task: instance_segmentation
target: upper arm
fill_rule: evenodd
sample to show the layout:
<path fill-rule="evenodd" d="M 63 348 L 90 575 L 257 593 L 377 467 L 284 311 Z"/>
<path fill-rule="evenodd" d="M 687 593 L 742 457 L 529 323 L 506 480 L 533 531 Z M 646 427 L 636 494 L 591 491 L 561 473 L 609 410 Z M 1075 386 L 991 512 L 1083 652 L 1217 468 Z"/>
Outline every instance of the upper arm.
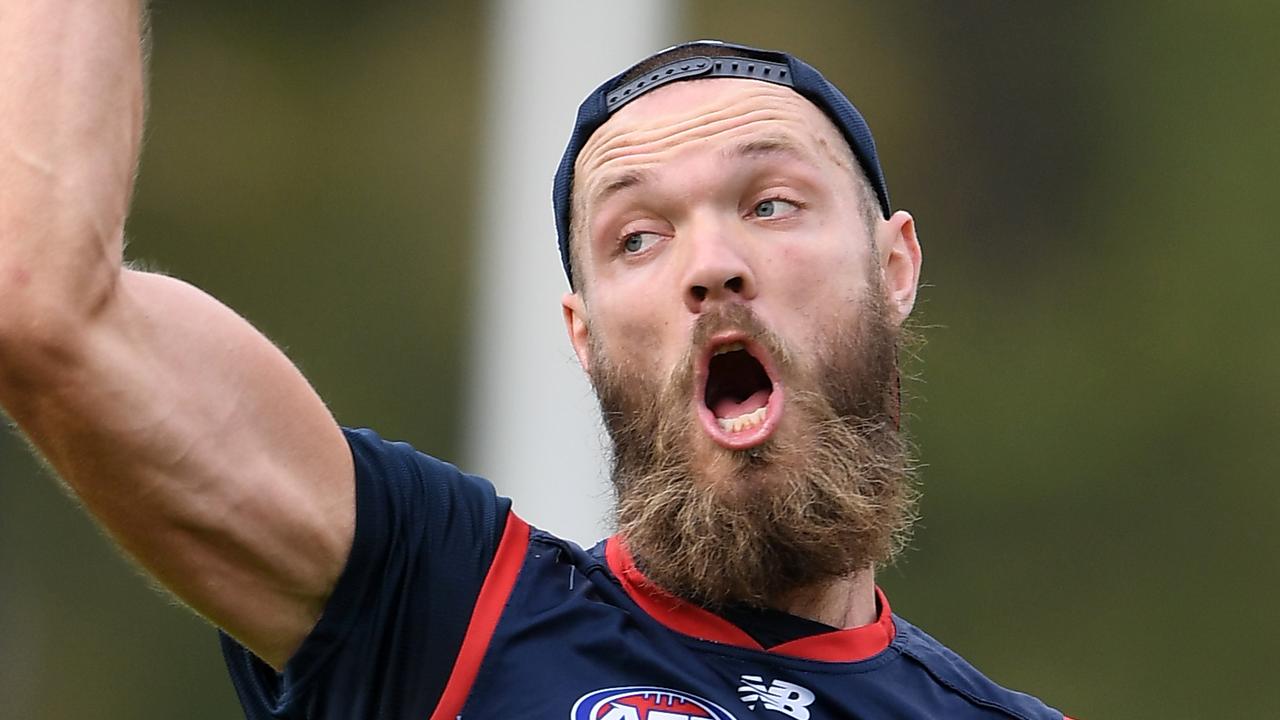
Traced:
<path fill-rule="evenodd" d="M 383 440 L 370 430 L 347 430 L 356 476 L 356 530 L 349 560 L 325 606 L 323 615 L 281 673 L 273 672 L 237 644 L 224 639 L 223 646 L 235 686 L 249 716 L 293 717 L 311 714 L 328 717 L 430 716 L 446 685 L 496 553 L 507 536 L 510 501 L 497 495 L 492 484 L 403 444 Z"/>
<path fill-rule="evenodd" d="M 201 291 L 168 277 L 124 271 L 109 303 L 89 323 L 39 355 L 39 361 L 0 371 L 0 402 L 116 541 L 166 587 L 273 665 L 281 666 L 315 623 L 350 550 L 355 514 L 352 457 L 339 428 L 315 392 L 286 357 L 243 319 Z"/>

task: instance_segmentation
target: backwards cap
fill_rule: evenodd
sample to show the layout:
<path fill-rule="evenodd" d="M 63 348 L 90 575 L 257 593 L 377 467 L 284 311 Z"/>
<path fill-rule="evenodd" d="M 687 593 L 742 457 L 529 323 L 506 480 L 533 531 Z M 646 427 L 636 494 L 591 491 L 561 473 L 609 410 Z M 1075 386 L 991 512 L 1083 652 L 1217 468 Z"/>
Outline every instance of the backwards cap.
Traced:
<path fill-rule="evenodd" d="M 572 189 L 576 159 L 590 136 L 616 112 L 631 101 L 658 87 L 681 80 L 730 77 L 763 81 L 790 87 L 820 108 L 837 126 L 848 143 L 875 193 L 883 216 L 887 219 L 891 213 L 887 188 L 870 129 L 854 105 L 813 67 L 786 53 L 759 49 L 711 40 L 700 40 L 671 47 L 650 56 L 600 85 L 580 105 L 572 134 L 555 176 L 553 190 L 553 203 L 562 263 L 571 286 L 573 281 L 569 242 L 572 219 Z M 696 54 L 657 67 L 625 84 L 621 82 L 640 66 L 656 57 L 688 48 Z M 698 56 L 695 50 L 700 47 L 714 48 L 715 55 Z"/>

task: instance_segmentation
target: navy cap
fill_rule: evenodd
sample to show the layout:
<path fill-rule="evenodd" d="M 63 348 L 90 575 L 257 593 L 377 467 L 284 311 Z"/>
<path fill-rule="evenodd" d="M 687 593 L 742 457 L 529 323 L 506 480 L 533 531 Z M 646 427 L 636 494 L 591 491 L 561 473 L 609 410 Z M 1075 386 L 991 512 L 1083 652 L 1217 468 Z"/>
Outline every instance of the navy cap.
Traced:
<path fill-rule="evenodd" d="M 675 81 L 719 77 L 735 77 L 769 82 L 790 87 L 820 108 L 840 130 L 851 148 L 877 197 L 883 216 L 887 219 L 891 213 L 887 188 L 871 132 L 862 116 L 844 94 L 811 66 L 788 54 L 710 40 L 700 40 L 664 49 L 601 84 L 580 105 L 572 134 L 555 176 L 553 190 L 553 202 L 562 263 L 571 285 L 573 281 L 569 244 L 574 168 L 577 157 L 592 134 L 614 113 L 629 102 L 658 87 Z M 694 54 L 657 67 L 623 86 L 622 81 L 640 65 L 657 56 L 686 48 Z M 716 49 L 714 55 L 698 56 L 695 50 L 700 46 Z"/>

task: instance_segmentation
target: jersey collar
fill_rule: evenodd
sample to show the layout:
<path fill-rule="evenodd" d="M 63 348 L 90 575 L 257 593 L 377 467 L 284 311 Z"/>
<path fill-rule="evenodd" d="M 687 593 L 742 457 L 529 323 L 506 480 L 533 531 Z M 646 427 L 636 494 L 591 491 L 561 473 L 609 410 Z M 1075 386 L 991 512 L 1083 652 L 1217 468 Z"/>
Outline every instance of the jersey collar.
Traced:
<path fill-rule="evenodd" d="M 709 611 L 668 593 L 647 578 L 637 567 L 632 556 L 618 536 L 612 536 L 606 542 L 605 555 L 608 566 L 632 600 L 653 618 L 671 630 L 699 639 L 750 649 L 805 659 L 833 662 L 853 662 L 868 659 L 888 648 L 896 632 L 889 603 L 880 588 L 876 588 L 878 618 L 871 624 L 807 636 L 766 649 L 738 627 Z"/>

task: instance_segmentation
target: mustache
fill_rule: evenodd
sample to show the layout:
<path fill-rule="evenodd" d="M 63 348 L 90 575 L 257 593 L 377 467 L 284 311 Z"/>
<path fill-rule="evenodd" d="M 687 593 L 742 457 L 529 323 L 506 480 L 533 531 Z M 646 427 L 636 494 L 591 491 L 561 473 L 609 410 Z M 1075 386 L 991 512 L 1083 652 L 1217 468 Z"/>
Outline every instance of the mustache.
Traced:
<path fill-rule="evenodd" d="M 741 332 L 764 349 L 774 362 L 776 367 L 784 374 L 794 369 L 794 356 L 787 343 L 762 320 L 749 305 L 734 303 L 704 313 L 698 317 L 692 329 L 690 343 L 681 361 L 677 363 L 675 373 L 669 385 L 681 386 L 687 374 L 690 386 L 698 360 L 709 350 L 712 337 L 727 331 Z"/>
<path fill-rule="evenodd" d="M 690 340 L 683 353 L 666 376 L 654 373 L 631 357 L 613 358 L 594 331 L 590 333 L 591 355 L 601 360 L 592 364 L 588 372 L 598 396 L 606 425 L 616 426 L 625 419 L 619 412 L 620 408 L 640 409 L 669 404 L 691 396 L 699 360 L 709 351 L 712 337 L 728 331 L 740 332 L 752 340 L 770 356 L 778 372 L 784 376 L 793 376 L 797 369 L 794 354 L 786 341 L 766 324 L 750 306 L 735 303 L 716 308 L 700 314 L 690 331 Z M 641 394 L 635 382 L 644 378 L 651 388 L 657 388 L 659 392 Z"/>

